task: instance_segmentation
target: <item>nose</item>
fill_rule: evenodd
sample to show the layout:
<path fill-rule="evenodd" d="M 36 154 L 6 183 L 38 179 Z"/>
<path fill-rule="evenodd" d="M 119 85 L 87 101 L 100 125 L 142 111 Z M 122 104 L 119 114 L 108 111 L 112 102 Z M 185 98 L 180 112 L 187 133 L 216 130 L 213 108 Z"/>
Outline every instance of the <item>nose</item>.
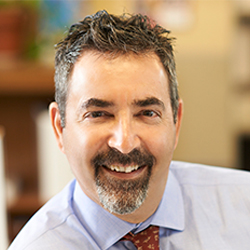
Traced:
<path fill-rule="evenodd" d="M 136 132 L 134 127 L 132 123 L 129 118 L 123 118 L 125 119 L 120 119 L 114 126 L 112 129 L 108 142 L 109 147 L 116 149 L 122 153 L 127 154 L 136 148 L 139 148 L 140 144 L 140 139 Z"/>

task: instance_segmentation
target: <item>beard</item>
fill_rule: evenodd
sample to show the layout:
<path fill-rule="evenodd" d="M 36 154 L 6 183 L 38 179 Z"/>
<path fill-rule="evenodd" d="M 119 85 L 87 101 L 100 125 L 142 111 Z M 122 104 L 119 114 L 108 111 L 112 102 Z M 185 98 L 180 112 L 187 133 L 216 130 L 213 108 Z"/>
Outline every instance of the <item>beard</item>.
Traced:
<path fill-rule="evenodd" d="M 155 157 L 147 151 L 142 151 L 135 149 L 128 154 L 123 154 L 116 149 L 108 148 L 110 149 L 106 152 L 99 153 L 93 158 L 92 163 L 95 168 L 95 178 L 98 196 L 101 203 L 105 209 L 112 213 L 121 214 L 119 215 L 129 214 L 133 212 L 141 206 L 145 200 L 147 196 L 150 178 L 151 176 L 152 168 L 155 162 Z M 139 178 L 132 180 L 122 180 L 117 178 L 104 175 L 102 169 L 103 167 L 107 166 L 116 165 L 114 164 L 129 165 L 137 165 L 140 167 L 145 167 L 147 168 L 143 176 Z"/>

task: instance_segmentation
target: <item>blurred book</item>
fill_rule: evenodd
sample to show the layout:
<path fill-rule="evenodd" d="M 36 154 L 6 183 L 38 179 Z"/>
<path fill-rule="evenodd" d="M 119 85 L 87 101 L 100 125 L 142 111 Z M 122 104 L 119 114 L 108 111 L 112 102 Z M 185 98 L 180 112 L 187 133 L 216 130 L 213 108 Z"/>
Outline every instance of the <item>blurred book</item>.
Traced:
<path fill-rule="evenodd" d="M 8 240 L 7 231 L 8 233 L 7 226 L 7 209 L 6 205 L 5 182 L 5 178 L 4 159 L 4 150 L 3 143 L 4 131 L 2 127 L 0 127 L 0 240 L 0 250 L 7 250 Z"/>
<path fill-rule="evenodd" d="M 50 121 L 49 115 L 47 110 L 46 110 L 39 113 L 36 118 L 38 153 L 38 162 L 39 184 L 39 196 L 41 201 L 45 202 L 62 190 L 65 185 L 72 179 L 74 178 L 67 160 L 66 156 L 62 153 L 58 147 L 53 131 Z"/>

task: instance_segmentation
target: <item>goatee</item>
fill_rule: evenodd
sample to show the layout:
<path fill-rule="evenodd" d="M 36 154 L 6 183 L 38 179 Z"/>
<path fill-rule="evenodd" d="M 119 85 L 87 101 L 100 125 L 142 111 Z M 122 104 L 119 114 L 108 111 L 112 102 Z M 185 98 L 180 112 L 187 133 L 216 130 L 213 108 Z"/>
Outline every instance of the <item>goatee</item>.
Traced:
<path fill-rule="evenodd" d="M 92 163 L 95 168 L 95 178 L 99 199 L 105 209 L 109 210 L 109 212 L 118 214 L 122 215 L 125 214 L 129 214 L 133 212 L 141 206 L 146 198 L 148 190 L 152 169 L 155 162 L 155 157 L 151 154 L 145 150 L 135 149 L 128 154 L 123 154 L 115 149 L 109 148 L 108 152 L 103 152 L 99 153 L 93 158 Z M 114 177 L 108 176 L 103 174 L 102 168 L 107 166 L 116 165 L 114 164 L 125 165 L 137 165 L 146 168 L 142 177 L 132 180 L 122 180 Z"/>

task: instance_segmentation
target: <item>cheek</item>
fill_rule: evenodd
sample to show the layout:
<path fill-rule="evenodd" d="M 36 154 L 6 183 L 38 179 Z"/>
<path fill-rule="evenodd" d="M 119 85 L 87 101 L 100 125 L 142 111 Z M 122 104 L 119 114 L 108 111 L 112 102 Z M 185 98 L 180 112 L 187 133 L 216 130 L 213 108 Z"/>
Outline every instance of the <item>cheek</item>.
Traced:
<path fill-rule="evenodd" d="M 73 172 L 77 172 L 82 171 L 88 166 L 87 161 L 88 163 L 88 156 L 91 153 L 87 151 L 88 147 L 88 141 L 86 137 L 85 137 L 80 133 L 74 130 L 73 132 L 68 128 L 64 131 L 63 137 L 63 141 L 65 152 Z"/>
<path fill-rule="evenodd" d="M 150 145 L 155 145 L 151 147 L 151 153 L 155 156 L 156 160 L 156 164 L 152 170 L 151 188 L 156 192 L 158 187 L 165 187 L 169 171 L 169 166 L 173 156 L 175 141 L 175 136 L 171 133 L 164 131 L 164 133 L 159 132 L 159 136 L 153 135 L 155 137 L 150 141 Z"/>
<path fill-rule="evenodd" d="M 68 127 L 65 131 L 63 138 L 65 153 L 67 157 L 71 167 L 75 175 L 77 174 L 82 175 L 87 175 L 90 173 L 91 176 L 93 176 L 94 170 L 91 164 L 91 160 L 96 153 L 98 152 L 101 147 L 102 139 L 97 133 L 90 129 L 84 129 L 77 125 L 73 127 Z"/>
<path fill-rule="evenodd" d="M 171 158 L 174 150 L 175 142 L 175 135 L 174 130 L 159 129 L 153 132 L 152 130 L 149 135 L 147 141 L 147 147 L 150 152 L 156 157 L 157 161 L 157 163 L 161 164 L 165 162 L 168 158 Z"/>
<path fill-rule="evenodd" d="M 75 131 L 73 132 L 69 133 L 65 133 L 64 136 L 65 149 L 65 153 L 67 157 L 72 171 L 75 177 L 80 185 L 82 189 L 85 193 L 87 195 L 92 199 L 98 202 L 96 191 L 96 187 L 94 173 L 95 172 L 94 168 L 90 163 L 92 158 L 94 154 L 94 142 L 92 141 L 93 137 L 89 134 L 86 136 L 84 136 L 84 133 L 80 133 Z"/>

